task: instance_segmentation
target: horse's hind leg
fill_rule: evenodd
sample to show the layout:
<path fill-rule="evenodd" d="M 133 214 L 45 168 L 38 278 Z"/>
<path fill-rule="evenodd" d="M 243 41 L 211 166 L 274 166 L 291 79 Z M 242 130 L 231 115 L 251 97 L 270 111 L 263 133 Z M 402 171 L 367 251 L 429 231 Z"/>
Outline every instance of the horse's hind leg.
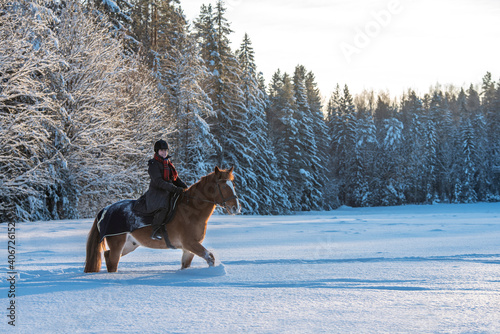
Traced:
<path fill-rule="evenodd" d="M 192 252 L 185 250 L 183 250 L 183 253 L 181 263 L 182 264 L 181 269 L 185 269 L 189 267 L 190 267 L 191 263 L 193 259 L 194 255 Z"/>
<path fill-rule="evenodd" d="M 117 272 L 118 264 L 126 241 L 127 235 L 125 234 L 120 235 L 107 237 L 106 236 L 106 241 L 108 245 L 109 249 L 108 251 L 104 252 L 104 255 L 108 272 Z"/>

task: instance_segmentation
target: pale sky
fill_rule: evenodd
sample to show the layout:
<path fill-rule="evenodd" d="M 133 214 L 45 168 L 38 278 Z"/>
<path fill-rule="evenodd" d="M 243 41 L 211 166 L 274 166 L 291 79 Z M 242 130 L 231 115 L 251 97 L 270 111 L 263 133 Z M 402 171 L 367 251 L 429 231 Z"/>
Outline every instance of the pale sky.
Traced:
<path fill-rule="evenodd" d="M 409 88 L 415 89 L 418 94 L 424 94 L 438 82 L 442 85 L 468 86 L 472 84 L 479 84 L 487 71 L 491 72 L 494 81 L 500 80 L 500 0 L 309 0 L 226 0 L 226 16 L 234 32 L 230 36 L 233 50 L 239 47 L 245 33 L 248 33 L 254 47 L 256 63 L 259 71 L 263 72 L 267 85 L 277 69 L 292 75 L 296 65 L 301 64 L 314 73 L 323 96 L 328 98 L 338 82 L 342 88 L 346 83 L 354 95 L 365 89 L 374 91 L 389 90 L 392 97 L 398 97 Z M 190 23 L 197 18 L 202 4 L 215 4 L 216 0 L 181 0 L 181 5 Z"/>

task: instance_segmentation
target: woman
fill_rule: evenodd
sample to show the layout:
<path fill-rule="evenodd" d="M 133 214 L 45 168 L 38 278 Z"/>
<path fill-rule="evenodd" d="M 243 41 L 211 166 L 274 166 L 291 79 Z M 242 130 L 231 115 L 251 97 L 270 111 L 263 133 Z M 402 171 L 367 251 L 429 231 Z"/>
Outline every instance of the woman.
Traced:
<path fill-rule="evenodd" d="M 162 140 L 158 140 L 154 145 L 154 158 L 149 160 L 148 165 L 148 172 L 151 178 L 149 188 L 145 194 L 141 196 L 135 205 L 134 210 L 144 214 L 154 214 L 154 218 L 152 224 L 153 230 L 151 238 L 156 239 L 161 239 L 161 226 L 171 209 L 170 204 L 175 195 L 182 194 L 187 186 L 179 177 L 175 168 L 171 162 L 168 153 L 168 145 L 166 141 Z"/>

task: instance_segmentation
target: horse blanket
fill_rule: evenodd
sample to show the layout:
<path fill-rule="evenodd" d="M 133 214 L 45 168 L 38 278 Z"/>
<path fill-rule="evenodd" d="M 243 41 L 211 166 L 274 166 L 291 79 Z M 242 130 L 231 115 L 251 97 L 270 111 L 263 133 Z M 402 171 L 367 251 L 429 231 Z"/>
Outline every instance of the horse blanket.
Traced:
<path fill-rule="evenodd" d="M 97 218 L 98 221 L 97 226 L 100 233 L 101 241 L 106 237 L 128 233 L 132 232 L 138 229 L 152 224 L 154 216 L 150 215 L 149 216 L 137 214 L 133 209 L 133 206 L 137 200 L 122 200 L 106 207 L 99 212 Z"/>
<path fill-rule="evenodd" d="M 135 204 L 138 200 L 122 200 L 106 207 L 98 213 L 97 217 L 98 221 L 97 225 L 101 238 L 101 242 L 105 237 L 129 233 L 152 224 L 154 219 L 154 213 L 150 214 L 144 214 L 133 210 Z M 174 194 L 171 198 L 170 205 L 165 215 L 160 219 L 164 219 L 163 224 L 167 224 L 172 219 L 176 212 L 177 205 L 181 196 L 178 194 Z"/>

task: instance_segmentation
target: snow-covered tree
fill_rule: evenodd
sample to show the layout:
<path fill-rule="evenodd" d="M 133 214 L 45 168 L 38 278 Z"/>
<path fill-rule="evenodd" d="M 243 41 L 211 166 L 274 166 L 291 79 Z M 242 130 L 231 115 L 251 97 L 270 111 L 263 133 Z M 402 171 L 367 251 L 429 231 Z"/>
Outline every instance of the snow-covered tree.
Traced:
<path fill-rule="evenodd" d="M 57 165 L 64 167 L 65 163 L 60 154 L 51 148 L 54 137 L 53 129 L 58 127 L 57 121 L 51 115 L 57 111 L 57 104 L 49 87 L 48 73 L 59 70 L 60 65 L 59 58 L 56 54 L 58 43 L 57 38 L 49 26 L 57 24 L 57 18 L 51 10 L 38 1 L 21 1 L 11 2 L 1 1 L 0 6 L 0 67 L 0 149 L 0 222 L 49 218 L 54 208 L 49 207 L 53 199 L 48 198 L 54 191 L 54 184 L 60 184 L 63 177 L 57 170 Z M 61 199 L 69 202 L 69 196 Z"/>
<path fill-rule="evenodd" d="M 297 206 L 300 206 L 302 210 L 318 209 L 322 204 L 322 185 L 324 181 L 319 177 L 318 172 L 322 170 L 322 162 L 319 153 L 319 148 L 317 144 L 317 133 L 314 124 L 316 120 L 311 110 L 309 103 L 309 98 L 306 86 L 306 70 L 304 66 L 300 65 L 295 68 L 293 80 L 296 109 L 293 115 L 298 125 L 298 137 L 296 141 L 297 148 L 291 152 L 292 164 L 289 172 L 297 191 L 301 195 L 297 200 Z M 312 94 L 315 92 L 310 92 L 312 101 Z"/>
<path fill-rule="evenodd" d="M 488 160 L 487 173 L 490 180 L 489 188 L 491 197 L 498 199 L 500 198 L 500 129 L 500 81 L 496 82 L 492 81 L 491 74 L 488 72 L 483 78 L 482 93 L 481 91 L 482 98 L 481 102 L 486 124 L 487 138 L 488 143 L 486 148 Z"/>
<path fill-rule="evenodd" d="M 16 150 L 31 162 L 20 169 L 8 168 L 16 194 L 8 202 L 16 208 L 5 215 L 20 220 L 67 218 L 92 215 L 106 204 L 118 199 L 138 196 L 145 180 L 146 143 L 159 131 L 152 117 L 156 111 L 155 87 L 147 77 L 140 73 L 140 64 L 132 57 L 123 57 L 123 44 L 109 35 L 109 25 L 83 11 L 79 3 L 69 3 L 60 13 L 57 25 L 40 15 L 25 15 L 34 10 L 33 3 L 19 2 L 20 6 L 10 7 L 8 24 L 13 21 L 16 27 L 9 31 L 3 25 L 0 30 L 21 42 L 21 57 L 31 56 L 26 64 L 36 64 L 31 69 L 17 65 L 11 68 L 12 79 L 3 80 L 2 96 L 6 97 L 1 108 L 2 116 L 11 117 L 16 112 L 15 123 L 27 133 L 20 132 L 18 141 L 9 131 L 15 130 L 10 126 L 2 130 L 1 136 L 11 137 L 15 150 L 8 150 L 8 161 L 15 161 Z M 9 94 L 3 94 L 11 89 L 11 83 L 29 94 L 21 104 L 15 101 L 22 97 L 17 88 Z M 31 140 L 29 134 L 36 122 L 37 140 Z M 14 54 L 6 54 L 13 60 L 20 58 Z M 20 192 L 22 188 L 30 189 L 29 194 Z M 17 28 L 23 25 L 26 31 Z M 1 40 L 8 44 L 10 39 Z M 2 184 L 9 188 L 9 182 Z"/>
<path fill-rule="evenodd" d="M 252 164 L 252 173 L 246 181 L 246 186 L 250 194 L 249 198 L 252 202 L 252 206 L 255 212 L 260 214 L 279 213 L 283 213 L 290 209 L 290 205 L 284 191 L 282 186 L 279 182 L 281 174 L 277 167 L 277 162 L 272 143 L 268 135 L 269 126 L 266 117 L 266 105 L 265 96 L 260 84 L 254 57 L 254 51 L 249 37 L 246 33 L 237 54 L 238 59 L 241 69 L 241 89 L 243 93 L 244 102 L 248 115 L 248 125 L 251 130 L 249 140 L 250 148 L 249 153 Z"/>
<path fill-rule="evenodd" d="M 379 193 L 378 204 L 383 205 L 396 205 L 404 203 L 404 185 L 401 170 L 402 162 L 404 158 L 402 155 L 404 141 L 403 130 L 403 123 L 394 117 L 383 119 L 383 139 L 379 144 L 380 151 L 378 168 L 376 169 L 379 174 L 376 178 L 376 184 L 374 188 Z"/>
<path fill-rule="evenodd" d="M 457 156 L 458 149 L 456 145 L 458 134 L 453 122 L 452 115 L 447 100 L 440 91 L 434 91 L 428 113 L 435 126 L 436 137 L 434 173 L 435 177 L 434 182 L 435 192 L 441 200 L 448 202 L 455 200 L 453 190 L 455 188 L 457 168 L 458 161 Z"/>
<path fill-rule="evenodd" d="M 98 17 L 104 15 L 106 16 L 106 21 L 109 20 L 112 24 L 115 32 L 115 36 L 122 34 L 128 35 L 130 32 L 132 21 L 132 9 L 134 5 L 128 0 L 84 0 L 83 3 L 85 3 L 96 12 Z"/>
<path fill-rule="evenodd" d="M 329 158 L 327 153 L 330 141 L 325 115 L 323 111 L 322 97 L 316 82 L 315 76 L 310 70 L 305 77 L 305 85 L 307 94 L 307 98 L 310 109 L 312 122 L 313 134 L 314 132 L 317 148 L 316 155 L 319 162 L 317 165 L 313 165 L 312 169 L 315 179 L 318 184 L 318 190 L 321 194 L 321 198 L 318 198 L 311 208 L 312 209 L 324 209 L 329 207 L 333 207 L 332 204 L 325 200 L 329 191 L 326 187 L 329 182 L 327 169 Z"/>
<path fill-rule="evenodd" d="M 427 162 L 428 155 L 424 152 L 427 144 L 425 132 L 427 123 L 424 115 L 425 111 L 422 99 L 416 95 L 415 91 L 409 91 L 409 94 L 403 98 L 402 103 L 401 110 L 398 115 L 400 120 L 403 124 L 405 142 L 404 147 L 403 156 L 405 156 L 404 165 L 401 171 L 404 175 L 405 181 L 405 197 L 411 203 L 424 203 L 427 199 L 427 180 L 425 175 L 428 167 Z"/>
<path fill-rule="evenodd" d="M 359 180 L 357 176 L 359 168 L 361 167 L 357 148 L 357 121 L 355 108 L 352 97 L 346 84 L 339 101 L 338 112 L 339 117 L 336 131 L 333 133 L 332 141 L 335 148 L 335 161 L 333 166 L 338 182 L 340 191 L 339 195 L 341 202 L 350 205 L 358 205 L 357 200 L 354 196 L 354 191 L 357 187 L 356 184 Z"/>
<path fill-rule="evenodd" d="M 270 104 L 267 113 L 267 118 L 270 125 L 270 135 L 274 145 L 278 169 L 281 173 L 281 178 L 280 182 L 287 193 L 288 200 L 291 204 L 293 210 L 301 210 L 300 203 L 302 193 L 295 185 L 297 174 L 293 173 L 294 158 L 299 147 L 297 141 L 299 137 L 299 125 L 294 115 L 296 111 L 296 107 L 292 80 L 289 75 L 278 70 L 273 76 L 269 88 L 269 94 Z"/>
<path fill-rule="evenodd" d="M 225 15 L 226 9 L 222 1 L 218 1 L 215 6 L 202 6 L 201 13 L 195 23 L 198 39 L 202 50 L 201 54 L 209 70 L 209 76 L 204 84 L 204 88 L 211 100 L 215 117 L 210 117 L 211 131 L 221 146 L 214 159 L 216 164 L 223 167 L 234 166 L 243 212 L 252 212 L 255 208 L 255 202 L 247 183 L 253 179 L 253 162 L 250 152 L 252 145 L 250 141 L 251 135 L 249 115 L 245 102 L 244 94 L 241 88 L 241 82 L 242 72 L 238 60 L 230 47 L 229 35 L 232 31 Z"/>
<path fill-rule="evenodd" d="M 180 8 L 174 7 L 171 1 L 166 1 L 158 4 L 156 23 L 156 34 L 154 48 L 151 52 L 153 56 L 152 72 L 157 81 L 159 91 L 162 95 L 163 112 L 172 130 L 164 139 L 168 140 L 171 147 L 170 151 L 177 166 L 185 181 L 189 184 L 196 182 L 201 177 L 213 170 L 213 165 L 209 162 L 209 157 L 214 155 L 218 144 L 211 132 L 206 119 L 213 114 L 210 99 L 202 88 L 202 84 L 208 75 L 207 69 L 200 55 L 200 50 L 194 36 L 190 33 L 188 25 Z"/>

